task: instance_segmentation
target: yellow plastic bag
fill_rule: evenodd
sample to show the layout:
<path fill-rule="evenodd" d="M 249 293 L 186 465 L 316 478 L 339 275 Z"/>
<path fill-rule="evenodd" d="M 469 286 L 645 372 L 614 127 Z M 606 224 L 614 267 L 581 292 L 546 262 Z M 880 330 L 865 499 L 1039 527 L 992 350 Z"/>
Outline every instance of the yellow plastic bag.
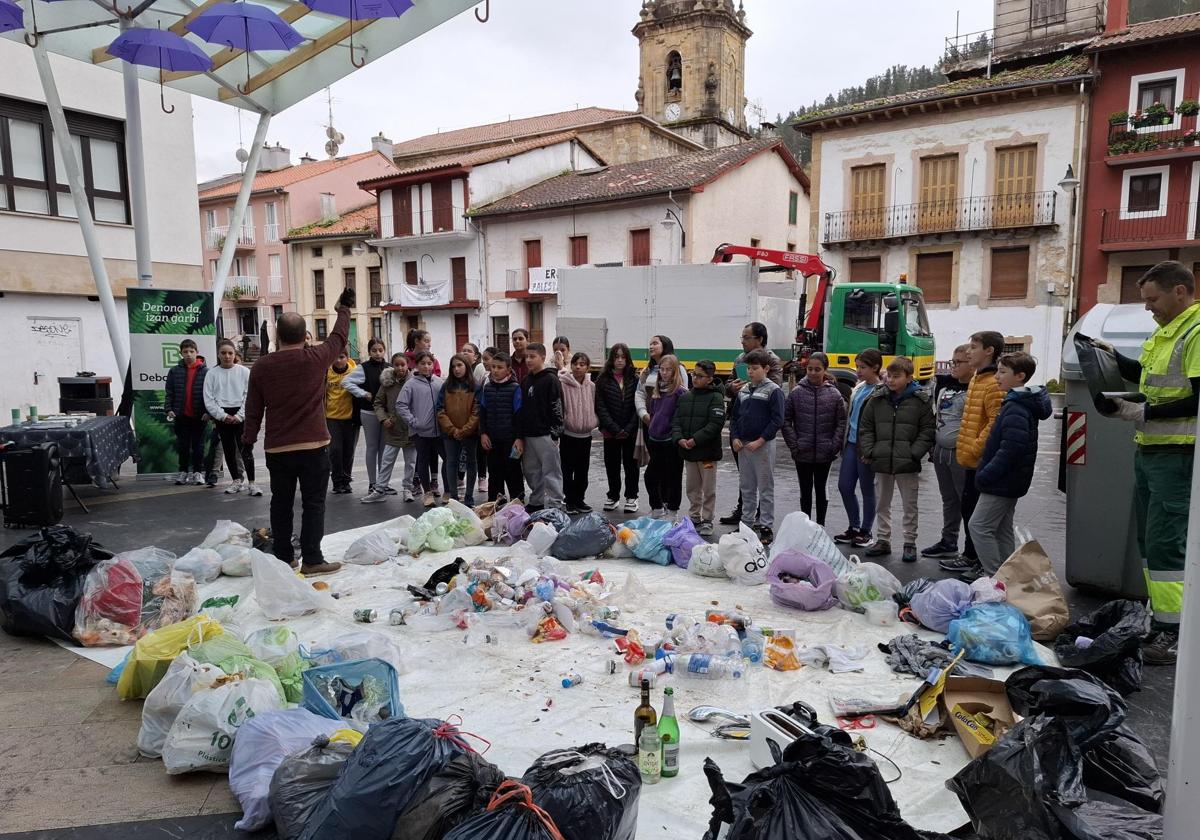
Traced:
<path fill-rule="evenodd" d="M 124 700 L 129 699 L 145 698 L 165 675 L 172 661 L 191 645 L 197 644 L 225 632 L 219 622 L 205 615 L 198 615 L 183 621 L 165 626 L 142 637 L 135 645 L 120 676 L 117 686 L 119 697 Z"/>
<path fill-rule="evenodd" d="M 353 747 L 357 746 L 364 736 L 361 732 L 351 729 L 338 729 L 329 738 L 330 743 L 336 743 L 341 742 L 349 744 Z"/>

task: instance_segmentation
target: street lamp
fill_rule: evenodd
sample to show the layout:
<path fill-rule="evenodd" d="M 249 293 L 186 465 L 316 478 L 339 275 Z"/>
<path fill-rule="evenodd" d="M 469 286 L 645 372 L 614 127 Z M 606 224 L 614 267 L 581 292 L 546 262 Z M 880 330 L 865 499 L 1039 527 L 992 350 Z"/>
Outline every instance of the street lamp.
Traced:
<path fill-rule="evenodd" d="M 1076 176 L 1073 169 L 1073 165 L 1068 164 L 1064 177 L 1058 182 L 1058 186 L 1062 191 L 1071 195 L 1072 199 L 1072 207 L 1071 212 L 1073 216 L 1076 211 L 1075 207 L 1077 191 L 1081 183 L 1080 179 Z"/>
<path fill-rule="evenodd" d="M 422 285 L 425 285 L 423 270 L 423 260 L 428 257 L 432 263 L 436 263 L 435 259 L 431 254 L 426 253 L 421 255 L 420 260 L 420 264 L 422 267 L 421 275 L 418 282 Z"/>
<path fill-rule="evenodd" d="M 686 232 L 679 217 L 671 208 L 667 208 L 665 217 L 660 223 L 669 233 L 677 225 L 680 230 L 680 249 L 678 263 L 682 263 L 682 253 L 683 249 L 686 245 Z"/>
<path fill-rule="evenodd" d="M 1076 277 L 1076 267 L 1079 233 L 1077 226 L 1077 198 L 1081 181 L 1074 173 L 1073 165 L 1069 163 L 1063 177 L 1056 185 L 1065 193 L 1070 193 L 1071 199 L 1067 246 L 1068 254 L 1068 295 L 1064 313 L 1063 336 L 1064 341 L 1074 321 L 1077 310 L 1076 300 L 1078 292 Z"/>

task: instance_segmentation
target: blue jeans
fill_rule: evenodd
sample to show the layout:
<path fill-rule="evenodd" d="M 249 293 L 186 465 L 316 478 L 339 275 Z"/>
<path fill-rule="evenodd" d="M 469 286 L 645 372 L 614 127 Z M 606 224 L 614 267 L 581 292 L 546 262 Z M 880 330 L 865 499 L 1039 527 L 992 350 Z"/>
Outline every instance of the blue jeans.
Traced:
<path fill-rule="evenodd" d="M 444 451 L 444 458 L 442 468 L 445 492 L 448 499 L 457 499 L 458 476 L 457 474 L 461 458 L 465 463 L 465 500 L 468 506 L 473 506 L 476 477 L 476 468 L 475 457 L 478 438 L 474 437 L 459 440 L 443 435 L 442 440 Z"/>
<path fill-rule="evenodd" d="M 876 511 L 876 501 L 873 470 L 859 459 L 856 443 L 848 443 L 843 451 L 839 474 L 838 487 L 849 521 L 849 527 L 870 534 Z M 860 509 L 856 493 L 856 487 L 861 490 L 863 500 L 860 520 Z"/>

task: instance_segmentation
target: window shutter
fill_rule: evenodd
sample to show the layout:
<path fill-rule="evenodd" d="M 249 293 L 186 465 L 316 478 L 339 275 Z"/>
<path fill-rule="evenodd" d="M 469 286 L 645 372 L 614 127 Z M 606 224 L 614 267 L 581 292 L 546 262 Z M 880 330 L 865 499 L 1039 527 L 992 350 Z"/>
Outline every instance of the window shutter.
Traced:
<path fill-rule="evenodd" d="M 1027 246 L 1017 248 L 995 248 L 991 250 L 990 299 L 1023 299 L 1028 295 L 1030 250 Z"/>
<path fill-rule="evenodd" d="M 418 285 L 419 281 L 418 272 L 418 265 L 416 261 L 407 261 L 404 263 L 405 279 L 405 283 L 409 285 Z"/>
<path fill-rule="evenodd" d="M 958 154 L 922 158 L 920 169 L 919 225 L 922 232 L 935 231 L 949 231 L 957 229 L 956 225 L 958 188 L 957 180 L 958 170 Z"/>
<path fill-rule="evenodd" d="M 451 262 L 452 284 L 452 299 L 455 301 L 467 300 L 466 281 L 465 257 L 452 257 Z M 460 347 L 463 342 L 459 342 Z"/>
<path fill-rule="evenodd" d="M 882 236 L 884 229 L 884 197 L 886 167 L 883 163 L 869 166 L 855 167 L 851 169 L 851 209 L 852 213 L 851 226 L 853 238 L 859 239 Z"/>
<path fill-rule="evenodd" d="M 432 232 L 448 231 L 454 229 L 454 210 L 452 192 L 452 183 L 448 180 L 432 182 L 431 197 L 433 206 L 432 219 Z"/>
<path fill-rule="evenodd" d="M 953 252 L 948 252 L 917 254 L 916 271 L 916 285 L 922 289 L 926 303 L 951 303 L 953 271 Z"/>
<path fill-rule="evenodd" d="M 588 236 L 574 236 L 570 238 L 571 266 L 579 266 L 588 264 Z"/>
<path fill-rule="evenodd" d="M 1036 181 L 1037 144 L 1029 144 L 996 150 L 996 163 L 995 204 L 993 219 L 995 226 L 1017 226 L 1033 223 L 1033 197 Z"/>
<path fill-rule="evenodd" d="M 412 203 L 411 188 L 407 186 L 402 186 L 392 189 L 393 205 L 393 228 L 395 236 L 408 236 L 413 234 L 412 217 Z"/>
<path fill-rule="evenodd" d="M 882 274 L 881 257 L 872 257 L 870 258 L 855 258 L 850 260 L 849 281 L 857 283 L 880 282 Z"/>

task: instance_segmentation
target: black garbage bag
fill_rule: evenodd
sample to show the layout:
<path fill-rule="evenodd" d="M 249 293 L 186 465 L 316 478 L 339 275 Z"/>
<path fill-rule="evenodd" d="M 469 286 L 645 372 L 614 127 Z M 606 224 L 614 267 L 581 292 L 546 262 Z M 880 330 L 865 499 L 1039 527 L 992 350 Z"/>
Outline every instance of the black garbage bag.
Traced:
<path fill-rule="evenodd" d="M 444 836 L 444 840 L 559 840 L 563 837 L 551 817 L 534 803 L 529 788 L 511 779 L 500 785 L 484 813 L 475 816 L 462 823 Z"/>
<path fill-rule="evenodd" d="M 322 735 L 313 742 L 313 746 L 285 758 L 273 775 L 269 789 L 269 801 L 278 836 L 283 840 L 296 840 L 317 807 L 327 794 L 353 749 L 352 745 L 342 742 L 332 742 Z"/>
<path fill-rule="evenodd" d="M 112 554 L 93 542 L 90 534 L 82 534 L 65 525 L 55 525 L 41 529 L 0 553 L 0 628 L 11 635 L 56 638 L 75 644 L 74 631 L 76 609 L 82 594 L 87 573 L 99 561 L 112 558 Z"/>
<path fill-rule="evenodd" d="M 302 840 L 389 840 L 400 817 L 410 806 L 431 777 L 457 756 L 469 750 L 456 727 L 436 719 L 421 719 L 398 717 L 374 724 L 348 759 L 326 797 L 315 810 L 302 835 Z"/>
<path fill-rule="evenodd" d="M 1064 829 L 1063 838 L 1103 838 L 1107 840 L 1160 840 L 1164 837 L 1163 818 L 1159 814 L 1146 812 L 1131 812 L 1121 806 L 1101 801 L 1092 801 L 1074 809 L 1057 806 L 1053 809 Z"/>
<path fill-rule="evenodd" d="M 533 526 L 538 522 L 543 522 L 552 527 L 559 533 L 565 530 L 571 523 L 570 518 L 566 512 L 558 508 L 546 508 L 531 515 L 522 535 L 527 538 Z"/>
<path fill-rule="evenodd" d="M 477 753 L 469 752 L 456 757 L 430 779 L 422 792 L 413 798 L 415 805 L 402 815 L 392 836 L 392 840 L 440 840 L 449 830 L 486 809 L 495 791 L 506 778 L 504 773 Z"/>
<path fill-rule="evenodd" d="M 633 840 L 636 834 L 641 784 L 640 773 L 631 757 L 617 749 L 611 749 L 601 743 L 592 743 L 577 748 L 548 752 L 539 757 L 521 779 L 531 790 L 536 804 L 550 814 L 565 840 Z"/>
<path fill-rule="evenodd" d="M 904 585 L 900 591 L 892 595 L 893 599 L 900 608 L 909 606 L 914 596 L 932 587 L 934 581 L 930 579 L 922 577 L 913 580 Z"/>
<path fill-rule="evenodd" d="M 1006 682 L 1006 692 L 1015 712 L 1024 716 L 1047 715 L 1066 721 L 1083 754 L 1083 779 L 1086 787 L 1121 798 L 1147 811 L 1160 813 L 1165 797 L 1165 786 L 1155 760 L 1144 742 L 1125 724 L 1126 706 L 1119 694 L 1092 675 L 1078 670 L 1036 666 L 1015 671 Z"/>
<path fill-rule="evenodd" d="M 714 812 L 703 840 L 793 840 L 797 838 L 819 838 L 823 840 L 919 840 L 925 836 L 904 821 L 875 763 L 865 754 L 855 751 L 845 733 L 824 726 L 792 743 L 777 758 L 776 765 L 751 773 L 741 784 L 727 783 L 713 760 L 706 758 L 704 770 L 714 795 L 709 800 Z M 723 824 L 732 826 L 726 835 L 721 833 Z"/>
<path fill-rule="evenodd" d="M 1091 614 L 1079 619 L 1066 627 L 1056 640 L 1054 649 L 1062 665 L 1069 668 L 1078 668 L 1096 676 L 1125 696 L 1140 689 L 1142 668 L 1141 640 L 1149 630 L 1149 614 L 1142 604 L 1129 600 L 1115 600 L 1104 605 Z M 1082 639 L 1091 639 L 1090 645 L 1082 646 L 1078 643 Z"/>
<path fill-rule="evenodd" d="M 616 538 L 614 530 L 600 513 L 594 512 L 585 515 L 571 523 L 559 533 L 549 552 L 554 557 L 561 560 L 576 560 L 600 555 L 614 543 Z"/>

